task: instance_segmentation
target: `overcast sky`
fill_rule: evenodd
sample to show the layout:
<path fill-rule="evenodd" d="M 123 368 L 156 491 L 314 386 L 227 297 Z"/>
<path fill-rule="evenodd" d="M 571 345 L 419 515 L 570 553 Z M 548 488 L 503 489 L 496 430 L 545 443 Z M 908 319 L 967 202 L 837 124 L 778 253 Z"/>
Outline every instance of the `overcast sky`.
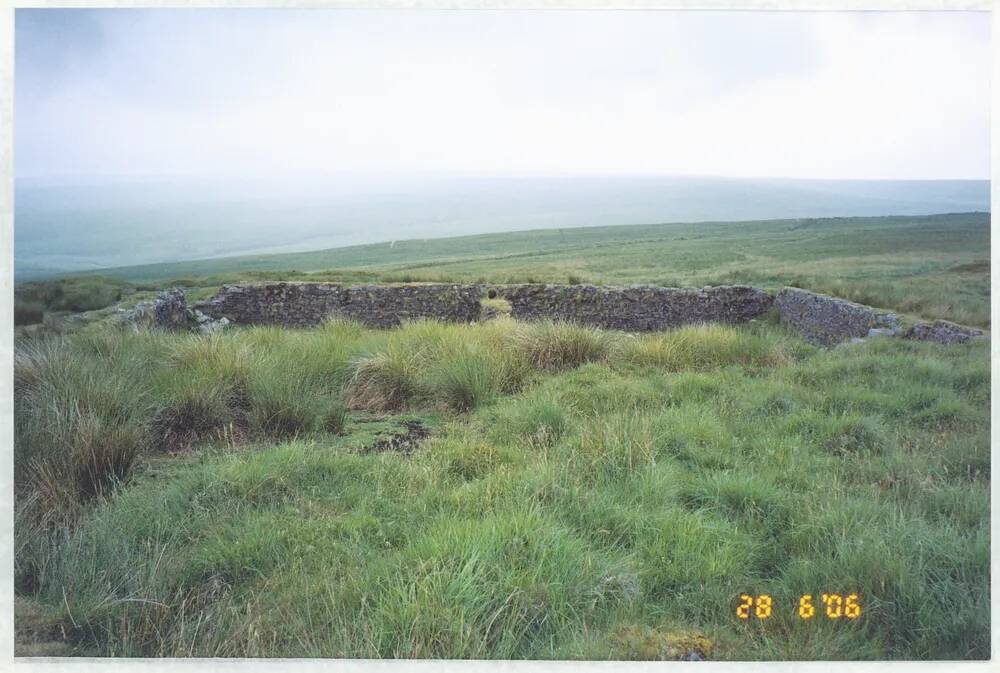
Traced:
<path fill-rule="evenodd" d="M 989 15 L 985 13 L 870 13 L 307 10 L 20 10 L 16 12 L 15 155 L 17 177 L 208 176 L 227 178 L 334 175 L 495 174 L 671 174 L 832 178 L 989 178 Z"/>

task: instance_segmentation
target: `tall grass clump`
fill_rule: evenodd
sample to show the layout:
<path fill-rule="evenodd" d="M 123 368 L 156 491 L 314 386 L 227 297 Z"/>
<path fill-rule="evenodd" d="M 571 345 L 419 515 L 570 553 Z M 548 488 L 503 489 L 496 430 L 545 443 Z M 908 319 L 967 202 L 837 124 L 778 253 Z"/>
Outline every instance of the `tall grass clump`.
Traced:
<path fill-rule="evenodd" d="M 390 343 L 384 350 L 356 358 L 352 363 L 353 373 L 347 388 L 347 402 L 350 407 L 380 412 L 399 410 L 412 397 L 417 387 L 417 367 L 410 354 L 395 344 Z"/>
<path fill-rule="evenodd" d="M 662 368 L 669 371 L 706 370 L 732 365 L 759 367 L 773 367 L 789 363 L 790 359 L 776 336 L 751 333 L 746 330 L 724 325 L 711 324 L 682 327 L 662 334 L 643 335 L 629 340 L 623 345 L 622 352 L 625 359 L 635 364 Z"/>
<path fill-rule="evenodd" d="M 280 439 L 319 430 L 327 409 L 323 398 L 317 395 L 315 390 L 298 382 L 286 380 L 266 381 L 258 380 L 251 390 L 251 421 L 254 427 L 265 437 Z"/>
<path fill-rule="evenodd" d="M 246 435 L 250 405 L 250 383 L 258 361 L 250 347 L 229 335 L 213 334 L 200 336 L 184 336 L 171 343 L 165 366 L 154 378 L 158 402 L 149 424 L 154 446 L 162 450 L 175 451 L 189 449 L 198 442 L 216 439 L 234 432 Z"/>
<path fill-rule="evenodd" d="M 494 398 L 496 394 L 495 373 L 485 358 L 469 353 L 453 359 L 443 360 L 437 363 L 431 374 L 428 383 L 432 395 L 446 406 L 457 411 L 468 411 Z"/>
<path fill-rule="evenodd" d="M 320 421 L 320 425 L 323 430 L 331 434 L 344 434 L 347 426 L 348 418 L 348 413 L 347 408 L 343 401 L 338 398 L 330 399 L 322 415 Z"/>
<path fill-rule="evenodd" d="M 176 451 L 189 449 L 199 442 L 218 438 L 228 429 L 246 427 L 245 401 L 226 385 L 204 380 L 187 380 L 182 378 L 172 381 L 164 391 L 165 397 L 152 414 L 148 424 L 153 448 L 163 451 Z"/>
<path fill-rule="evenodd" d="M 144 422 L 147 411 L 148 392 L 141 375 L 144 363 L 138 358 L 110 359 L 84 356 L 63 338 L 21 345 L 15 363 L 15 475 L 18 483 L 28 485 L 38 493 L 41 508 L 57 517 L 72 517 L 79 504 L 104 494 L 127 476 L 136 457 L 145 445 Z"/>
<path fill-rule="evenodd" d="M 200 335 L 179 339 L 174 345 L 169 354 L 169 362 L 178 373 L 194 379 L 208 380 L 228 386 L 239 394 L 245 394 L 252 371 L 259 365 L 257 354 L 245 340 L 238 339 L 233 335 L 215 333 L 208 335 Z"/>
<path fill-rule="evenodd" d="M 606 359 L 611 351 L 615 338 L 612 333 L 593 328 L 562 322 L 544 321 L 520 326 L 511 336 L 511 342 L 515 350 L 522 354 L 538 369 L 552 372 Z"/>
<path fill-rule="evenodd" d="M 544 449 L 551 446 L 570 430 L 571 424 L 567 409 L 557 401 L 552 399 L 549 390 L 517 398 L 497 409 L 492 409 L 482 416 L 482 422 L 490 428 L 490 434 L 500 440 L 517 439 L 534 448 Z"/>
<path fill-rule="evenodd" d="M 347 402 L 351 407 L 380 412 L 398 410 L 410 405 L 425 404 L 459 412 L 468 411 L 501 395 L 514 393 L 521 389 L 532 372 L 531 363 L 514 351 L 505 347 L 505 340 L 512 330 L 512 321 L 498 320 L 486 325 L 468 326 L 451 325 L 429 320 L 420 320 L 403 324 L 398 330 L 388 334 L 368 352 L 352 361 L 353 373 L 346 387 Z"/>
<path fill-rule="evenodd" d="M 348 406 L 379 412 L 398 410 L 420 398 L 428 368 L 445 353 L 455 353 L 464 335 L 454 326 L 431 320 L 417 320 L 404 323 L 397 329 L 366 345 L 365 351 L 351 361 L 352 374 L 347 383 L 346 395 Z"/>
<path fill-rule="evenodd" d="M 500 395 L 517 393 L 525 383 L 531 370 L 517 354 L 478 343 L 463 346 L 450 353 L 443 353 L 431 366 L 424 383 L 427 395 L 433 402 L 450 410 L 462 412 L 469 411 L 493 400 Z"/>

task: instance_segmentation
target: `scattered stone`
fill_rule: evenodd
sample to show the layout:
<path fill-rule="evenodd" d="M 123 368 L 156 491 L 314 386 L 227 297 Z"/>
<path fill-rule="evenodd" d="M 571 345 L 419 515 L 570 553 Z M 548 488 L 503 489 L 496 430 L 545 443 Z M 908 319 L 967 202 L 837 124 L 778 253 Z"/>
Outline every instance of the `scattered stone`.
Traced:
<path fill-rule="evenodd" d="M 216 319 L 206 315 L 196 308 L 193 312 L 193 317 L 197 330 L 203 334 L 209 334 L 223 331 L 230 323 L 229 318 L 223 317 Z"/>
<path fill-rule="evenodd" d="M 139 302 L 131 309 L 119 309 L 118 318 L 122 324 L 136 332 L 145 329 L 151 328 L 155 322 L 155 317 L 152 301 L 144 300 Z"/>
<path fill-rule="evenodd" d="M 983 334 L 982 330 L 963 326 L 942 320 L 931 322 L 917 323 L 903 334 L 904 338 L 913 340 L 928 341 L 944 344 L 951 344 L 964 343 Z"/>
<path fill-rule="evenodd" d="M 870 338 L 873 337 L 877 337 L 894 336 L 898 333 L 898 329 L 894 327 L 889 328 L 871 328 L 868 332 L 867 336 Z"/>

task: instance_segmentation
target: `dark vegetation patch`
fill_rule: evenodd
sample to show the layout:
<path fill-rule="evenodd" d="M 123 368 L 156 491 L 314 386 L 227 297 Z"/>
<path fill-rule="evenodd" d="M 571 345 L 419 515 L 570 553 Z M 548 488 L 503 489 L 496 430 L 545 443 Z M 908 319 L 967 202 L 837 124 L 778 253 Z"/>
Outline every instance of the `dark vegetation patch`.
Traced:
<path fill-rule="evenodd" d="M 393 452 L 408 456 L 415 450 L 422 440 L 430 436 L 430 430 L 417 420 L 408 420 L 403 423 L 403 430 L 379 437 L 376 441 L 361 450 L 362 453 L 370 453 Z"/>
<path fill-rule="evenodd" d="M 125 280 L 109 277 L 93 276 L 31 282 L 19 284 L 15 290 L 15 324 L 29 324 L 33 322 L 41 322 L 42 314 L 49 312 L 71 312 L 76 313 L 104 308 L 123 299 L 137 291 L 137 286 Z"/>
<path fill-rule="evenodd" d="M 711 659 L 712 642 L 702 634 L 695 632 L 689 632 L 635 625 L 627 625 L 618 628 L 613 635 L 616 646 L 626 654 L 626 659 L 644 661 L 699 661 Z"/>

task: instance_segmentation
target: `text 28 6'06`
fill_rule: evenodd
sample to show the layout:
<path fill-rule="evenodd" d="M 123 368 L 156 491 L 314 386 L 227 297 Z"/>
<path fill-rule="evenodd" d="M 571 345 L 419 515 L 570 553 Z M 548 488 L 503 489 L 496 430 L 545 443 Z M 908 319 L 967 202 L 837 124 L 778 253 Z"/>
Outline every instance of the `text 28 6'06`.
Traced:
<path fill-rule="evenodd" d="M 856 620 L 862 615 L 862 604 L 858 593 L 841 594 L 835 593 L 821 593 L 816 596 L 809 594 L 800 595 L 792 608 L 796 617 L 803 620 L 810 620 L 817 617 L 824 617 L 830 620 Z M 738 619 L 745 620 L 757 619 L 762 620 L 770 619 L 778 608 L 773 597 L 767 594 L 741 594 L 735 610 Z"/>

